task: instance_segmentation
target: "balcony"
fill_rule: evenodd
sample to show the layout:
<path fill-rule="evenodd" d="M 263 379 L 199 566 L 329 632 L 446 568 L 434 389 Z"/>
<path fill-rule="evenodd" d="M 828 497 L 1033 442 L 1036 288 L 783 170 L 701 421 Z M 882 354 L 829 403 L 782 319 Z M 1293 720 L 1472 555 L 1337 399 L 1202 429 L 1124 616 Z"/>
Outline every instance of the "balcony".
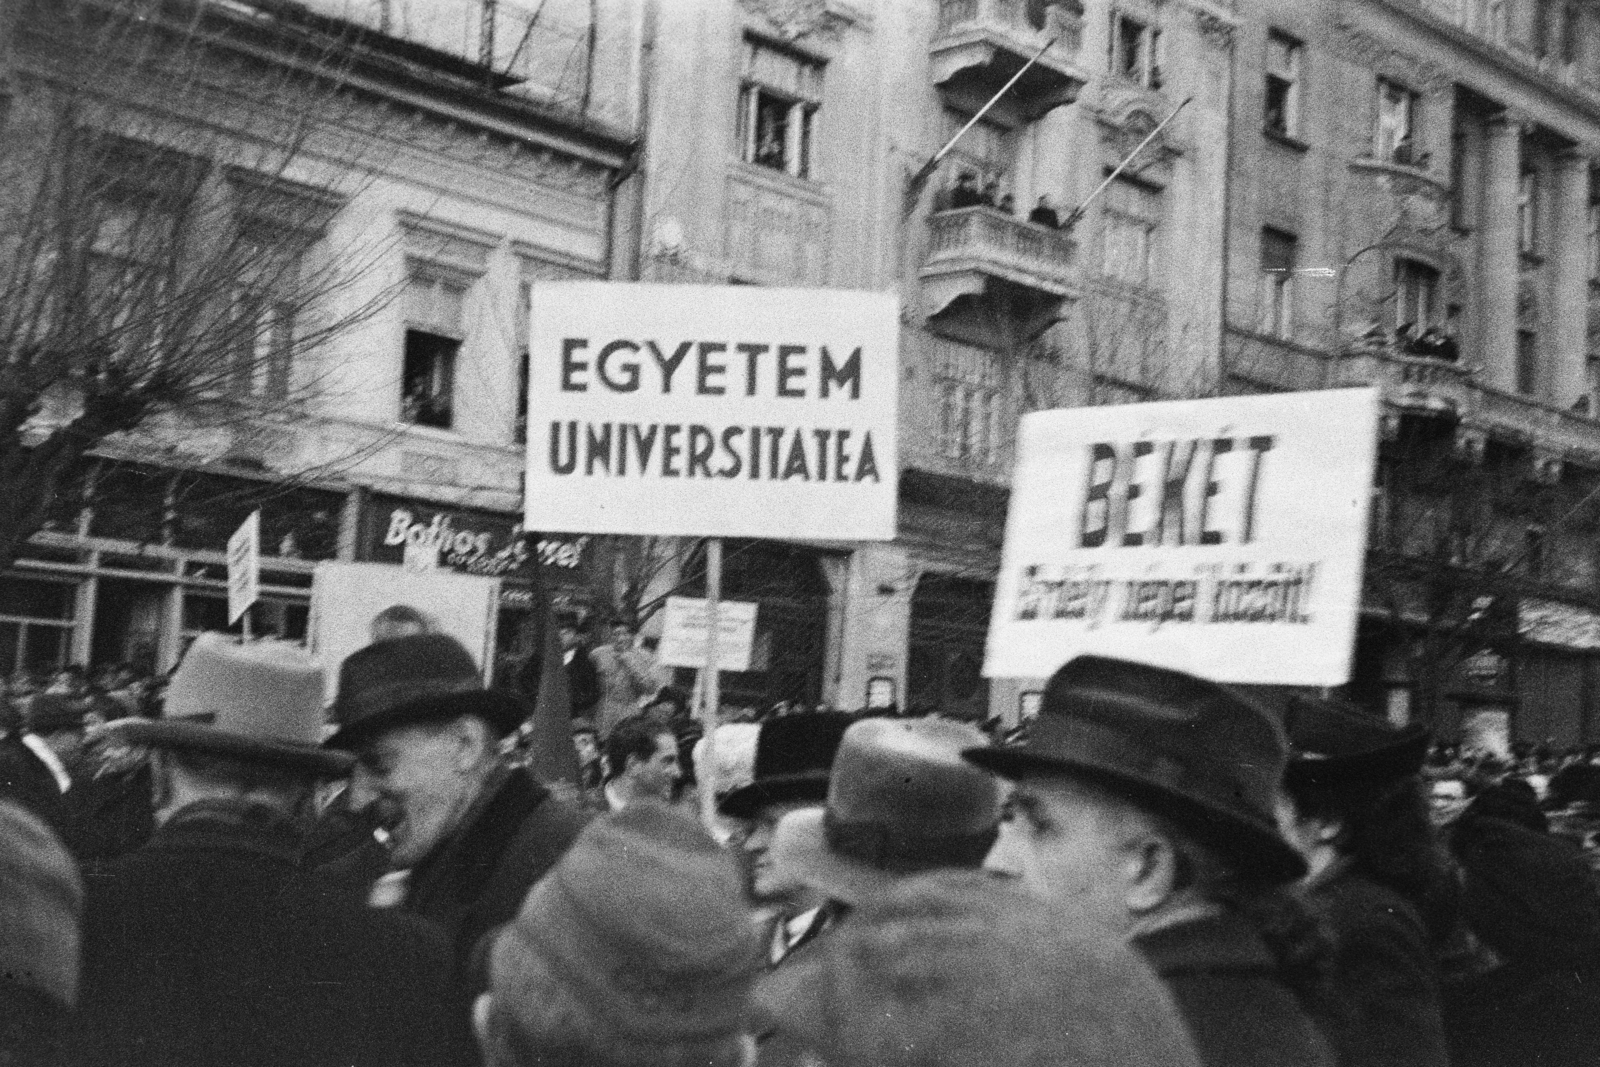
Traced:
<path fill-rule="evenodd" d="M 1065 24 L 1051 20 L 1042 28 L 1027 22 L 1024 0 L 939 0 L 937 29 L 930 49 L 934 83 L 957 102 L 976 107 L 991 97 L 1027 64 L 1058 30 L 1064 30 L 1058 41 L 1032 65 L 1002 101 L 1003 109 L 1014 110 L 1017 121 L 1032 122 L 1056 107 L 1074 103 L 1089 77 L 1074 64 L 1081 40 L 1081 17 L 1068 16 Z"/>
<path fill-rule="evenodd" d="M 989 207 L 981 206 L 940 211 L 929 218 L 930 241 L 928 255 L 920 272 L 928 315 L 941 314 L 960 298 L 981 297 L 1001 290 L 1020 296 L 1026 303 L 1054 306 L 1075 291 L 1075 262 L 1076 242 L 1064 233 L 1027 222 Z"/>
<path fill-rule="evenodd" d="M 1340 386 L 1379 385 L 1384 402 L 1399 409 L 1453 416 L 1466 429 L 1533 448 L 1543 454 L 1572 460 L 1588 467 L 1600 467 L 1600 421 L 1531 398 L 1497 390 L 1478 381 L 1474 371 L 1460 364 L 1427 357 L 1407 355 L 1387 347 L 1348 350 L 1338 362 L 1332 384 Z"/>

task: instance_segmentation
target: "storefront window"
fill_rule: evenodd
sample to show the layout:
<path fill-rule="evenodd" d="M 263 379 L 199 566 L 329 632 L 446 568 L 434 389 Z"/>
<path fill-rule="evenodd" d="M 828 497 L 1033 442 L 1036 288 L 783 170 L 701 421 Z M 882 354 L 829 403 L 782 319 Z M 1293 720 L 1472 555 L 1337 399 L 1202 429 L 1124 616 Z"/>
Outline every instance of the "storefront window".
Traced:
<path fill-rule="evenodd" d="M 16 578 L 0 578 L 0 671 L 8 674 L 20 668 L 50 670 L 65 664 L 70 655 L 76 587 L 74 583 Z"/>
<path fill-rule="evenodd" d="M 308 632 L 309 604 L 268 597 L 264 598 L 249 609 L 252 636 L 273 637 L 304 643 Z M 182 637 L 185 645 L 201 632 L 216 631 L 243 632 L 240 624 L 229 625 L 226 593 L 189 591 L 184 594 L 183 606 Z"/>

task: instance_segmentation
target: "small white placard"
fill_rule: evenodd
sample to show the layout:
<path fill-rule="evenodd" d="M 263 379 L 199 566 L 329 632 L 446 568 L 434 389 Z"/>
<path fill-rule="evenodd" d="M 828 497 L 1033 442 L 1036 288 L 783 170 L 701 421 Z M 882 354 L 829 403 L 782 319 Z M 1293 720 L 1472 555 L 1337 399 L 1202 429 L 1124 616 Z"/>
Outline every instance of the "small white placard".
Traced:
<path fill-rule="evenodd" d="M 230 537 L 227 550 L 229 625 L 235 623 L 259 598 L 260 552 L 260 510 L 251 513 L 241 525 Z"/>
<path fill-rule="evenodd" d="M 705 599 L 669 597 L 664 608 L 662 637 L 657 651 L 659 662 L 664 665 L 704 669 L 707 665 L 708 627 L 708 603 Z M 718 614 L 717 669 L 724 671 L 746 671 L 750 669 L 758 604 L 751 602 L 719 601 Z"/>

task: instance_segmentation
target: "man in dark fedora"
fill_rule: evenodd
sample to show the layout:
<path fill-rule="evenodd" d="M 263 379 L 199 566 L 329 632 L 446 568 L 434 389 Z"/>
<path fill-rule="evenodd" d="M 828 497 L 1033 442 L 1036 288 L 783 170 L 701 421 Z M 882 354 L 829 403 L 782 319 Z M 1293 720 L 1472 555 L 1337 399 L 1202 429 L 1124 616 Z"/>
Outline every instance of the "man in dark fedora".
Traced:
<path fill-rule="evenodd" d="M 851 715 L 830 711 L 777 717 L 761 725 L 756 739 L 751 780 L 718 798 L 717 813 L 735 824 L 733 840 L 743 857 L 750 901 L 772 912 L 772 932 L 768 947 L 768 962 L 774 965 L 817 935 L 823 926 L 823 898 L 804 882 L 771 861 L 770 850 L 775 826 L 789 812 L 821 806 L 826 799 L 833 760 L 846 730 L 857 720 Z"/>
<path fill-rule="evenodd" d="M 298 864 L 314 783 L 348 773 L 349 757 L 320 748 L 323 675 L 316 662 L 296 646 L 272 640 L 241 644 L 225 634 L 203 634 L 195 641 L 169 686 L 166 720 L 123 719 L 106 727 L 125 742 L 151 747 L 157 831 L 147 844 L 86 874 L 81 992 L 68 1061 L 80 1067 L 266 1067 L 290 1063 L 331 1067 L 470 1063 L 471 1043 L 450 994 L 448 944 L 429 923 L 335 901 Z"/>
<path fill-rule="evenodd" d="M 1285 727 L 1292 748 L 1279 820 L 1285 836 L 1304 857 L 1309 871 L 1302 884 L 1306 900 L 1324 921 L 1335 941 L 1331 991 L 1339 1010 L 1328 1013 L 1327 1032 L 1342 1067 L 1443 1067 L 1451 1062 L 1441 1011 L 1439 970 L 1434 951 L 1452 933 L 1459 890 L 1455 874 L 1435 840 L 1419 778 L 1431 738 L 1416 724 L 1397 728 L 1373 713 L 1341 702 L 1295 696 L 1286 705 Z"/>
<path fill-rule="evenodd" d="M 1300 856 L 1279 834 L 1275 817 L 1288 746 L 1278 721 L 1230 689 L 1185 673 L 1107 657 L 1079 656 L 1050 678 L 1028 741 L 1012 748 L 972 748 L 967 759 L 1014 782 L 1007 819 L 985 865 L 1068 907 L 1083 920 L 1130 938 L 1171 990 L 1206 1067 L 1310 1067 L 1334 1062 L 1313 1019 L 1326 975 L 1328 947 L 1314 922 L 1284 889 L 1306 870 Z"/>
<path fill-rule="evenodd" d="M 557 797 L 506 758 L 501 742 L 521 725 L 528 709 L 511 693 L 485 688 L 477 663 L 460 643 L 444 634 L 422 634 L 369 645 L 352 654 L 342 663 L 333 714 L 337 729 L 325 744 L 356 756 L 347 802 L 355 813 L 371 812 L 386 833 L 391 868 L 407 872 L 401 907 L 441 925 L 452 941 L 461 993 L 474 993 L 483 980 L 473 966 L 480 939 L 514 917 L 529 888 L 558 860 L 578 834 L 587 818 L 576 806 Z"/>

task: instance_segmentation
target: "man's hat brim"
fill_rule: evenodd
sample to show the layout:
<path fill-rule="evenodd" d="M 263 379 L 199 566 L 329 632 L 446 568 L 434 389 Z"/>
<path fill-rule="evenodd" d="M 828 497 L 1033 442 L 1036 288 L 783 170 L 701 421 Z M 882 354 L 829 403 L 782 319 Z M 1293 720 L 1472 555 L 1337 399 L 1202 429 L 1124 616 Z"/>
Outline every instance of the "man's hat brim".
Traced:
<path fill-rule="evenodd" d="M 103 732 L 134 744 L 166 749 L 186 750 L 299 770 L 320 778 L 338 778 L 347 775 L 353 766 L 353 759 L 346 753 L 316 746 L 266 740 L 227 731 L 195 721 L 171 721 L 136 719 L 123 719 L 107 724 Z"/>
<path fill-rule="evenodd" d="M 1047 755 L 1022 748 L 986 747 L 964 750 L 963 758 L 1005 779 L 1075 775 L 1104 784 L 1148 805 L 1156 813 L 1168 817 L 1232 860 L 1240 871 L 1278 884 L 1301 878 L 1307 870 L 1303 857 L 1284 841 L 1276 826 L 1254 820 L 1237 811 L 1208 802 L 1202 797 L 1176 790 L 1118 767 L 1090 759 L 1075 759 L 1061 752 Z"/>
<path fill-rule="evenodd" d="M 1292 789 L 1303 788 L 1336 787 L 1347 784 L 1384 782 L 1413 776 L 1420 772 L 1432 741 L 1431 734 L 1420 727 L 1406 727 L 1394 744 L 1364 752 L 1324 757 L 1295 756 L 1291 758 L 1285 772 L 1285 784 Z"/>
<path fill-rule="evenodd" d="M 733 818 L 747 819 L 755 817 L 762 808 L 772 804 L 802 802 L 821 804 L 826 800 L 829 784 L 829 775 L 825 771 L 805 774 L 781 775 L 755 781 L 731 791 L 717 803 L 718 814 Z"/>
<path fill-rule="evenodd" d="M 516 697 L 499 690 L 470 689 L 453 693 L 431 694 L 371 713 L 341 727 L 324 741 L 324 746 L 333 749 L 352 749 L 360 746 L 377 734 L 387 730 L 423 722 L 453 719 L 463 715 L 473 715 L 487 722 L 500 738 L 508 736 L 520 726 L 529 713 L 528 707 Z"/>

